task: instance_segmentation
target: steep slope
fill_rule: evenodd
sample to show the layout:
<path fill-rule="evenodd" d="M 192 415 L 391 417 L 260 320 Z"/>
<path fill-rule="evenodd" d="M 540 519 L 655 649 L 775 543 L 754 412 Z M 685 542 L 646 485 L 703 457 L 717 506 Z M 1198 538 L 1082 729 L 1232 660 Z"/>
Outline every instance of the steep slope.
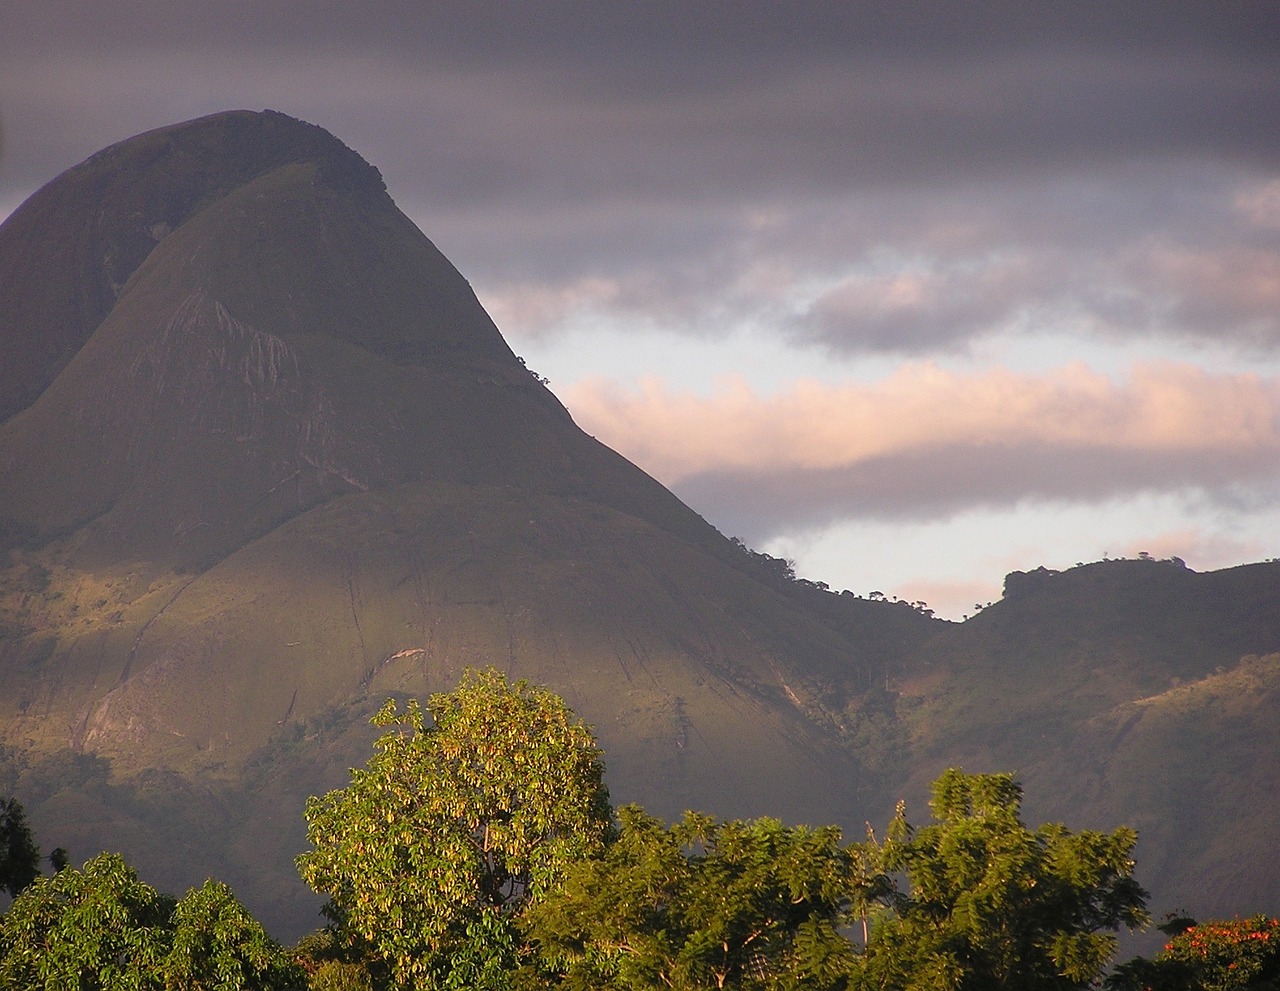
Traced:
<path fill-rule="evenodd" d="M 292 851 L 277 849 L 278 821 L 248 811 L 284 801 L 300 826 L 301 787 L 331 787 L 368 753 L 360 718 L 389 693 L 420 695 L 452 685 L 466 665 L 496 664 L 559 690 L 597 730 L 608 751 L 613 791 L 672 815 L 691 805 L 731 814 L 848 821 L 882 783 L 840 735 L 844 710 L 868 682 L 871 666 L 857 637 L 830 621 L 641 471 L 581 432 L 560 404 L 511 352 L 463 278 L 394 206 L 375 171 L 324 131 L 279 115 L 233 112 L 150 133 L 110 148 L 44 188 L 1 229 L 0 351 L 22 359 L 0 366 L 0 391 L 12 413 L 0 426 L 0 508 L 9 559 L 0 590 L 0 734 L 25 775 L 65 749 L 110 759 L 112 787 L 155 797 L 149 781 L 184 781 L 183 793 L 240 795 L 189 802 L 207 849 L 274 853 L 258 872 L 260 886 L 287 884 Z M 108 788 L 87 812 L 82 781 L 64 803 L 55 775 L 42 813 L 96 845 L 141 844 L 169 803 L 133 805 Z M 270 783 L 252 794 L 237 790 L 248 766 Z M 227 828 L 209 838 L 210 800 Z M 922 633 L 934 624 L 914 613 L 908 624 Z"/>
<path fill-rule="evenodd" d="M 422 479 L 608 490 L 636 510 L 693 533 L 694 515 L 634 469 L 627 471 L 574 429 L 561 406 L 516 360 L 460 275 L 396 208 L 368 168 L 351 165 L 351 153 L 332 139 L 321 157 L 276 167 L 218 197 L 163 237 L 127 280 L 103 320 L 32 406 L 0 427 L 0 499 L 11 530 L 35 542 L 93 524 L 87 535 L 111 558 L 123 553 L 190 568 L 209 563 L 289 516 L 332 496 Z M 120 147 L 85 164 L 112 172 L 159 169 L 132 162 Z M 4 329 L 15 350 L 42 331 L 15 320 Z M 224 130 L 221 116 L 167 132 L 181 148 L 187 131 Z M 34 198 L 65 199 L 56 183 Z M 150 154 L 154 137 L 137 140 L 139 156 Z M 80 206 L 96 213 L 96 199 Z"/>
<path fill-rule="evenodd" d="M 184 124 L 156 130 L 109 147 L 47 184 L 16 211 L 0 233 L 0 357 L 0 422 L 34 402 L 91 335 L 116 302 L 122 287 L 159 241 L 209 203 L 250 180 L 291 162 L 325 160 L 329 177 L 354 185 L 381 188 L 378 173 L 320 128 L 274 113 L 232 112 L 204 119 L 196 127 Z"/>

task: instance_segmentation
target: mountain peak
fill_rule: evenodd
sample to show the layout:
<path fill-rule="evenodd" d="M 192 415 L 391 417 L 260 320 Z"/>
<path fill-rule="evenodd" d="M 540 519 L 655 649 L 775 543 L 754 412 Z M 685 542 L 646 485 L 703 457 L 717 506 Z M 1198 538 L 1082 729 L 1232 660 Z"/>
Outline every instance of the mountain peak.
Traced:
<path fill-rule="evenodd" d="M 1242 781 L 1258 796 L 1280 793 L 1274 750 L 1278 667 L 1238 657 L 1280 651 L 1276 563 L 1201 576 L 1170 562 L 1127 562 L 1009 575 L 1005 599 L 965 624 L 934 623 L 899 603 L 860 601 L 782 578 L 766 559 L 730 542 L 653 479 L 585 434 L 508 348 L 465 280 L 391 200 L 376 170 L 324 130 L 280 114 L 235 111 L 149 132 L 108 148 L 43 187 L 0 228 L 0 778 L 10 747 L 47 771 L 38 813 L 72 834 L 68 847 L 120 849 L 145 818 L 155 840 L 131 851 L 175 891 L 207 873 L 197 858 L 227 857 L 291 926 L 315 914 L 288 889 L 305 795 L 324 792 L 368 753 L 364 717 L 389 695 L 426 697 L 455 683 L 463 668 L 493 665 L 556 689 L 601 734 L 613 793 L 675 817 L 684 809 L 850 823 L 948 765 L 1016 767 L 1029 789 L 1071 810 L 1147 828 L 1161 873 L 1243 852 L 1241 891 L 1274 892 L 1275 877 L 1260 870 L 1274 837 L 1235 830 Z M 196 800 L 175 802 L 170 783 L 184 774 Z M 1207 809 L 1203 828 L 1180 820 L 1188 808 Z M 1219 702 L 1233 685 L 1249 688 L 1229 708 Z M 1204 884 L 1186 868 L 1178 890 Z"/>
<path fill-rule="evenodd" d="M 107 147 L 45 185 L 18 208 L 0 230 L 0 268 L 7 276 L 0 284 L 0 422 L 34 402 L 110 312 L 131 276 L 163 238 L 228 192 L 288 164 L 310 163 L 322 181 L 336 189 L 387 198 L 379 171 L 322 128 L 273 111 L 229 111 L 150 131 Z"/>
<path fill-rule="evenodd" d="M 91 540 L 186 568 L 201 568 L 290 516 L 337 495 L 419 480 L 508 482 L 545 475 L 534 454 L 567 414 L 513 355 L 464 278 L 393 203 L 377 170 L 323 129 L 278 113 L 232 111 L 148 132 L 108 147 L 40 189 L 0 229 L 0 488 L 0 529 L 26 544 L 96 523 Z M 475 459 L 469 448 L 478 444 L 513 457 Z"/>

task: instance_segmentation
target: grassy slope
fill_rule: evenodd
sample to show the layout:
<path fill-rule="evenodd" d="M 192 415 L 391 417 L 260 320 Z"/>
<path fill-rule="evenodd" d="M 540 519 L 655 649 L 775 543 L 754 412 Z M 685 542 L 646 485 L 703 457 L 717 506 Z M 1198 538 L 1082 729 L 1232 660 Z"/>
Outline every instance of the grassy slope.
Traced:
<path fill-rule="evenodd" d="M 114 760 L 117 782 L 158 763 L 192 777 L 191 791 L 238 787 L 247 760 L 254 786 L 248 799 L 223 798 L 215 813 L 219 835 L 195 859 L 230 877 L 247 875 L 250 898 L 277 887 L 289 905 L 299 896 L 288 866 L 299 842 L 304 796 L 340 783 L 342 770 L 366 759 L 368 742 L 359 720 L 389 694 L 423 695 L 452 685 L 464 665 L 493 663 L 557 689 L 595 727 L 608 755 L 610 785 L 618 801 L 637 800 L 670 817 L 691 806 L 727 815 L 785 814 L 790 820 L 854 820 L 872 784 L 830 731 L 816 676 L 839 677 L 850 645 L 788 605 L 781 595 L 635 517 L 596 504 L 496 487 L 416 485 L 341 498 L 297 518 L 198 577 L 177 576 L 133 608 L 150 621 L 110 620 L 99 610 L 66 607 L 61 618 L 27 616 L 69 645 L 33 662 L 30 678 L 4 697 L 29 697 L 27 717 L 5 720 L 10 730 L 56 749 L 69 725 L 87 747 Z M 183 859 L 149 824 L 129 785 L 124 795 L 84 799 L 76 789 L 38 808 L 64 846 L 90 840 L 124 847 L 171 886 Z M 211 802 L 204 798 L 173 814 L 208 826 Z M 50 590 L 87 582 L 68 570 L 53 569 Z M 68 818 L 97 824 L 65 835 Z M 132 654 L 125 680 L 118 659 L 127 644 Z"/>

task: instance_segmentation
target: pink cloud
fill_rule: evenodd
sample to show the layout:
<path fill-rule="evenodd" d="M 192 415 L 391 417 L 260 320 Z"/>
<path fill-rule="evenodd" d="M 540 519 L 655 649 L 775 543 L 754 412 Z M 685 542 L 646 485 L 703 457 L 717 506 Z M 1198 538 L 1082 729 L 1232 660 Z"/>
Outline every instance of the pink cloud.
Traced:
<path fill-rule="evenodd" d="M 1136 281 L 1147 286 L 1152 296 L 1169 298 L 1168 315 L 1183 326 L 1200 329 L 1211 336 L 1214 325 L 1228 327 L 1235 336 L 1252 336 L 1260 342 L 1274 342 L 1280 308 L 1280 255 L 1270 247 L 1235 246 L 1213 250 L 1172 249 L 1153 252 L 1134 265 Z"/>
<path fill-rule="evenodd" d="M 525 282 L 500 286 L 485 293 L 485 308 L 499 327 L 525 336 L 535 336 L 568 321 L 574 315 L 608 308 L 617 302 L 623 291 L 618 280 L 595 277 L 587 277 L 559 285 Z"/>
<path fill-rule="evenodd" d="M 1077 363 L 1044 375 L 1022 375 L 1000 368 L 965 376 L 927 363 L 908 365 L 878 383 L 834 386 L 806 380 L 772 396 L 759 395 L 740 379 L 725 379 L 711 396 L 674 392 L 655 378 L 644 379 L 633 391 L 600 379 L 582 381 L 567 390 L 565 400 L 582 426 L 670 484 L 709 471 L 833 470 L 884 459 L 959 448 L 1087 452 L 1176 456 L 1266 460 L 1280 455 L 1280 381 L 1251 374 L 1218 375 L 1183 364 L 1139 365 L 1120 383 Z"/>
<path fill-rule="evenodd" d="M 562 395 L 582 427 L 648 470 L 723 529 L 753 543 L 784 533 L 821 528 L 840 520 L 946 520 L 965 510 L 1008 508 L 1027 502 L 1090 505 L 1140 493 L 1227 500 L 1272 500 L 1280 474 L 1280 380 L 1247 374 L 1224 375 L 1180 364 L 1138 365 L 1120 382 L 1077 364 L 1042 375 L 1021 375 L 1004 368 L 962 375 L 929 364 L 916 364 L 873 384 L 832 385 L 803 381 L 776 395 L 759 395 L 740 380 L 726 379 L 709 397 L 673 391 L 654 378 L 630 390 L 600 379 L 580 382 Z"/>

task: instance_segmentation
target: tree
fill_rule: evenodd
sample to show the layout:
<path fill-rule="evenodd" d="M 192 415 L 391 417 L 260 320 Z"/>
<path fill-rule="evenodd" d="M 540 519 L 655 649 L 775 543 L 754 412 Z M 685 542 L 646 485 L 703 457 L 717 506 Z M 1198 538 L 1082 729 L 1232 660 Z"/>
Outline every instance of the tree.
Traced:
<path fill-rule="evenodd" d="M 15 897 L 39 875 L 40 853 L 26 820 L 24 808 L 15 798 L 0 801 L 0 889 L 6 891 L 11 898 Z"/>
<path fill-rule="evenodd" d="M 435 988 L 472 982 L 477 987 L 502 985 L 515 966 L 512 919 L 553 884 L 569 864 L 600 852 L 609 832 L 611 819 L 601 754 L 589 729 L 553 693 L 492 671 L 468 671 L 456 691 L 430 696 L 426 713 L 411 699 L 403 711 L 390 700 L 373 719 L 374 725 L 394 727 L 375 743 L 375 752 L 365 768 L 353 770 L 350 785 L 307 802 L 308 839 L 313 848 L 298 858 L 299 873 L 314 889 L 330 897 L 328 910 L 346 937 L 365 942 L 389 967 L 401 987 Z M 452 975 L 455 954 L 469 976 Z"/>
<path fill-rule="evenodd" d="M 171 944 L 163 965 L 167 986 L 193 991 L 299 991 L 307 986 L 303 971 L 285 956 L 281 948 L 235 897 L 230 888 L 221 882 L 209 880 L 201 887 L 192 889 L 175 905 L 170 922 L 172 927 Z"/>
<path fill-rule="evenodd" d="M 1189 919 L 1179 920 L 1176 929 L 1160 926 L 1173 937 L 1154 960 L 1136 958 L 1117 968 L 1105 984 L 1112 991 L 1266 991 L 1280 989 L 1280 920 L 1260 915 L 1246 919 L 1215 920 L 1200 924 Z"/>
<path fill-rule="evenodd" d="M 1025 991 L 1083 988 L 1096 981 L 1116 948 L 1115 930 L 1138 926 L 1146 922 L 1145 893 L 1132 877 L 1135 831 L 1123 827 L 1110 834 L 1088 831 L 1073 834 L 1060 824 L 1046 824 L 1031 832 L 1020 819 L 1021 789 L 1009 774 L 971 775 L 951 768 L 935 782 L 932 806 L 935 823 L 914 833 L 899 827 L 882 851 L 886 867 L 905 873 L 910 891 L 874 928 L 861 965 L 861 979 L 866 987 L 982 989 L 1015 988 Z"/>
<path fill-rule="evenodd" d="M 52 877 L 39 877 L 18 896 L 0 922 L 0 988 L 4 991 L 29 991 L 36 988 L 74 988 L 80 991 L 137 991 L 163 988 L 162 968 L 168 945 L 167 923 L 174 902 L 144 883 L 119 855 L 103 853 L 87 862 L 81 870 L 67 868 Z"/>
<path fill-rule="evenodd" d="M 39 877 L 16 898 L 9 912 L 0 919 L 0 991 L 73 988 L 77 991 L 158 991 L 175 987 L 188 991 L 298 991 L 305 987 L 304 975 L 222 884 L 213 881 L 190 891 L 178 902 L 148 886 L 118 854 L 102 853 L 77 870 L 66 866 L 52 877 Z"/>
<path fill-rule="evenodd" d="M 839 988 L 851 970 L 854 948 L 839 931 L 850 906 L 850 860 L 836 827 L 788 827 L 774 819 L 720 822 L 693 812 L 670 828 L 634 805 L 619 810 L 620 832 L 603 857 L 573 865 L 561 885 L 526 914 L 527 931 L 540 951 L 546 975 L 568 987 L 633 991 L 652 988 Z"/>

